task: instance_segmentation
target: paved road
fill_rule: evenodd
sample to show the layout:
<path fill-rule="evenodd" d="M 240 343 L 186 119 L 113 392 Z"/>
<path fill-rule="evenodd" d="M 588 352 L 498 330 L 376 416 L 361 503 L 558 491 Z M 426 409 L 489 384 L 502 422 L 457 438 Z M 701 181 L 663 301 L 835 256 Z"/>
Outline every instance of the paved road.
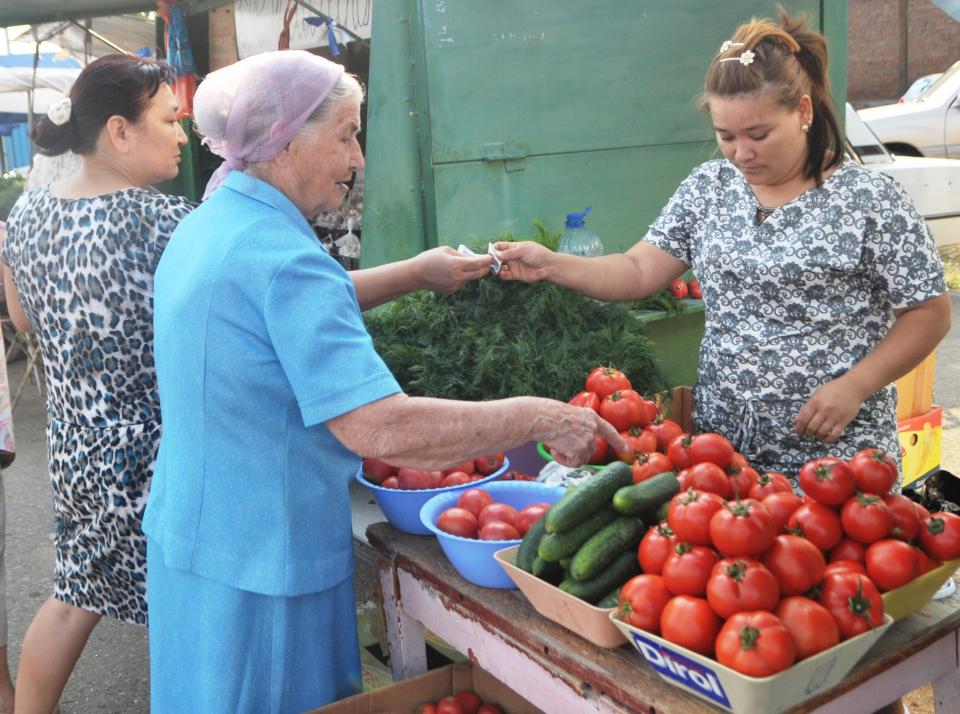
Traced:
<path fill-rule="evenodd" d="M 7 502 L 7 536 L 6 553 L 10 634 L 9 654 L 12 672 L 16 669 L 20 643 L 32 616 L 49 592 L 53 567 L 52 524 L 50 490 L 46 474 L 43 420 L 39 395 L 32 382 L 25 390 L 14 414 L 17 449 L 17 461 L 4 473 Z M 94 632 L 62 699 L 62 714 L 139 714 L 148 712 L 148 669 L 146 633 L 144 629 L 104 619 Z M 952 294 L 953 328 L 938 352 L 936 402 L 944 407 L 943 467 L 960 476 L 960 293 Z M 23 373 L 24 361 L 10 364 L 11 387 L 15 388 Z"/>

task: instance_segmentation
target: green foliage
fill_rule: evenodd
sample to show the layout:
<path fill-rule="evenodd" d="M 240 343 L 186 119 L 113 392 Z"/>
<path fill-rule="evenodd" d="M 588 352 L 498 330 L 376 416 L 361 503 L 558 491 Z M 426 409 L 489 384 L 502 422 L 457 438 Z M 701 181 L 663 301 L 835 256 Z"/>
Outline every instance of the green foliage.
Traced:
<path fill-rule="evenodd" d="M 25 183 L 25 179 L 19 175 L 14 173 L 0 176 L 0 221 L 6 221 L 14 204 L 23 191 Z"/>
<path fill-rule="evenodd" d="M 413 293 L 364 315 L 377 349 L 408 394 L 472 400 L 492 399 L 523 395 L 536 395 L 566 400 L 582 389 L 587 372 L 599 365 L 613 365 L 625 371 L 639 392 L 648 394 L 664 390 L 668 384 L 657 363 L 654 348 L 628 306 L 621 303 L 603 303 L 550 283 L 503 282 L 491 277 L 467 285 L 456 294 L 445 296 L 424 291 Z"/>
<path fill-rule="evenodd" d="M 626 304 L 633 310 L 658 311 L 665 311 L 671 316 L 680 316 L 687 312 L 687 304 L 682 300 L 675 298 L 669 290 L 662 290 L 641 300 L 631 301 Z"/>

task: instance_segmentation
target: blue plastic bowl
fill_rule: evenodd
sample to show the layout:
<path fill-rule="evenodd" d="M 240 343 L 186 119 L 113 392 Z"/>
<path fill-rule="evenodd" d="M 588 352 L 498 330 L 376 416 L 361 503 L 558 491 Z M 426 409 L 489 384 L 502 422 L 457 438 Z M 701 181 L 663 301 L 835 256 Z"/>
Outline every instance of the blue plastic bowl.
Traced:
<path fill-rule="evenodd" d="M 394 527 L 403 532 L 416 535 L 431 535 L 431 531 L 422 524 L 420 514 L 422 506 L 433 497 L 439 494 L 457 493 L 497 479 L 509 469 L 509 460 L 505 458 L 502 467 L 492 474 L 482 479 L 458 486 L 429 489 L 407 490 L 385 488 L 372 483 L 364 478 L 361 469 L 356 475 L 357 480 L 371 490 L 377 504 L 388 520 Z M 458 495 L 453 498 L 455 502 Z"/>
<path fill-rule="evenodd" d="M 495 552 L 519 544 L 521 540 L 503 540 L 491 541 L 459 537 L 440 530 L 435 525 L 438 517 L 446 509 L 455 506 L 459 493 L 445 493 L 434 496 L 425 503 L 420 513 L 421 524 L 436 535 L 445 554 L 463 578 L 470 582 L 484 587 L 506 589 L 516 588 L 516 584 L 493 557 Z M 529 505 L 541 502 L 554 503 L 560 499 L 566 490 L 562 487 L 550 486 L 534 481 L 497 481 L 480 486 L 498 502 L 503 502 L 519 510 Z"/>

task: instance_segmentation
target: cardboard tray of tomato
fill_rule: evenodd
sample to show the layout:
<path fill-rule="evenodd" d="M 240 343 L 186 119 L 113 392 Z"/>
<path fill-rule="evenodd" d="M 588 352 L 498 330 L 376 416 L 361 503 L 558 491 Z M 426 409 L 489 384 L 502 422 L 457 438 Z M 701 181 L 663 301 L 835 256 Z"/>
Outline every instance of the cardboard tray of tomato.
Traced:
<path fill-rule="evenodd" d="M 726 710 L 744 714 L 778 714 L 839 683 L 895 621 L 886 613 L 883 624 L 804 660 L 777 674 L 763 678 L 749 677 L 704 656 L 621 621 L 613 609 L 608 617 L 661 677 L 669 683 Z"/>
<path fill-rule="evenodd" d="M 926 605 L 937 591 L 957 570 L 960 565 L 960 559 L 956 560 L 947 561 L 940 566 L 916 578 L 905 585 L 882 594 L 884 605 L 884 612 L 892 616 L 895 622 L 916 612 Z"/>
<path fill-rule="evenodd" d="M 521 569 L 514 564 L 519 545 L 496 551 L 494 557 L 530 602 L 536 611 L 544 617 L 559 624 L 601 648 L 614 648 L 625 644 L 627 640 L 610 620 L 609 615 L 615 609 L 611 608 L 600 608 L 565 592 L 545 581 Z"/>

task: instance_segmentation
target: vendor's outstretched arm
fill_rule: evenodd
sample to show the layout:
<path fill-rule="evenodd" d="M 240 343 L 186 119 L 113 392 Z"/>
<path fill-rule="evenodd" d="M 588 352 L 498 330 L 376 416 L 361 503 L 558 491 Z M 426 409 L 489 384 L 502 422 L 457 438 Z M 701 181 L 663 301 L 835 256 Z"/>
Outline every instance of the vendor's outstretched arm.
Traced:
<path fill-rule="evenodd" d="M 455 292 L 468 282 L 490 274 L 489 267 L 493 259 L 488 255 L 464 257 L 451 248 L 443 246 L 423 252 L 412 258 L 366 269 L 351 271 L 350 275 L 353 281 L 361 310 L 365 310 L 390 301 L 410 292 L 424 289 L 444 293 Z"/>
<path fill-rule="evenodd" d="M 644 298 L 668 286 L 670 282 L 688 269 L 687 264 L 645 241 L 641 241 L 624 253 L 587 258 L 554 252 L 534 242 L 525 241 L 516 243 L 502 242 L 495 244 L 504 263 L 499 275 L 501 279 L 531 282 L 546 280 L 574 290 L 590 297 L 607 301 L 631 300 Z"/>
<path fill-rule="evenodd" d="M 888 333 L 874 350 L 843 375 L 821 386 L 801 409 L 796 420 L 797 431 L 830 443 L 837 440 L 846 426 L 858 413 L 863 401 L 883 387 L 901 377 L 915 367 L 935 348 L 950 329 L 951 319 L 950 294 L 944 294 L 908 308 L 895 311 L 896 319 Z"/>

